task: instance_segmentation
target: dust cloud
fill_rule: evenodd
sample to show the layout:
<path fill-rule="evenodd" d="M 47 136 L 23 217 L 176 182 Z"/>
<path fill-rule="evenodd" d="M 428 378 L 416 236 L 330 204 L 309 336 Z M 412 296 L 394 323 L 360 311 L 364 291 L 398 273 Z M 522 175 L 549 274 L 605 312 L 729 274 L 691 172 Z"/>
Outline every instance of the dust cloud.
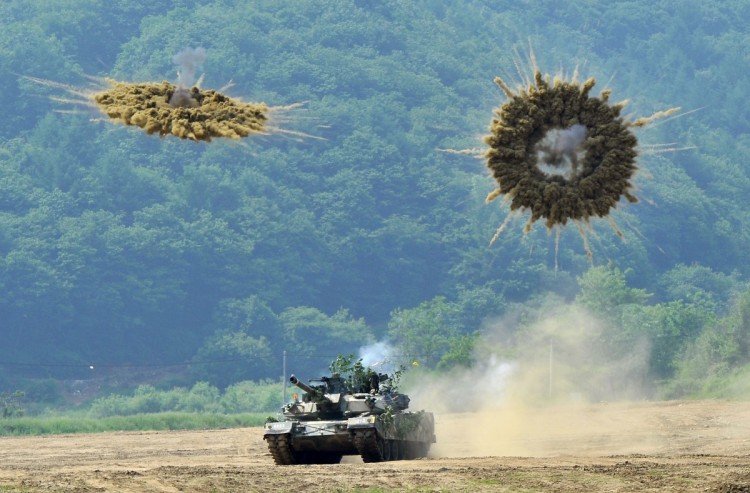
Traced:
<path fill-rule="evenodd" d="M 645 377 L 648 364 L 646 343 L 631 348 L 626 356 L 609 350 L 610 331 L 584 309 L 575 305 L 563 305 L 552 308 L 547 307 L 537 321 L 520 325 L 513 315 L 488 323 L 477 349 L 476 363 L 472 369 L 458 370 L 448 376 L 422 376 L 416 384 L 412 381 L 408 392 L 416 409 L 435 411 L 438 442 L 432 447 L 431 456 L 460 457 L 487 455 L 522 456 L 543 456 L 598 453 L 634 453 L 650 447 L 651 436 L 641 419 L 629 416 L 628 410 L 648 393 Z"/>

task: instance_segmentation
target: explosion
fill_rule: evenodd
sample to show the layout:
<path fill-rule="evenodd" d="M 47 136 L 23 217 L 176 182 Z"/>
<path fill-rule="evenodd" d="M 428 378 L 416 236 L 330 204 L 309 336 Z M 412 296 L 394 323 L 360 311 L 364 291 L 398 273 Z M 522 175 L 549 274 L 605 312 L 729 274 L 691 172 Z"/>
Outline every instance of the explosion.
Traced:
<path fill-rule="evenodd" d="M 55 101 L 94 109 L 106 115 L 110 120 L 141 128 L 149 134 L 157 134 L 161 137 L 172 135 L 184 139 L 209 142 L 215 138 L 239 139 L 254 134 L 280 133 L 300 139 L 309 138 L 321 138 L 298 131 L 280 128 L 272 123 L 290 121 L 281 115 L 301 107 L 302 102 L 280 107 L 269 107 L 262 103 L 247 103 L 223 94 L 221 89 L 217 91 L 201 88 L 202 77 L 195 81 L 195 75 L 206 56 L 204 48 L 186 48 L 173 57 L 173 62 L 180 66 L 176 84 L 165 81 L 160 83 L 151 82 L 133 83 L 104 79 L 91 78 L 97 85 L 96 89 L 85 89 L 48 80 L 31 77 L 24 78 L 39 84 L 64 90 L 68 96 L 50 98 Z"/>
<path fill-rule="evenodd" d="M 149 134 L 158 133 L 160 137 L 171 134 L 184 139 L 208 141 L 215 137 L 226 137 L 236 139 L 263 132 L 268 108 L 262 104 L 244 103 L 230 98 L 216 91 L 202 90 L 195 84 L 195 74 L 206 58 L 205 49 L 200 48 L 185 48 L 173 57 L 173 62 L 179 66 L 177 86 L 166 82 L 160 83 L 132 84 L 110 81 L 111 89 L 93 95 L 96 105 L 111 119 L 120 120 L 126 124 L 139 126 Z"/>
<path fill-rule="evenodd" d="M 214 137 L 241 138 L 254 133 L 262 133 L 267 119 L 268 108 L 263 104 L 244 103 L 212 90 L 203 90 L 193 86 L 188 92 L 168 82 L 135 84 L 110 81 L 111 89 L 93 95 L 94 100 L 101 111 L 111 119 L 121 121 L 128 125 L 135 125 L 141 127 L 149 134 L 158 133 L 160 137 L 171 134 L 180 138 L 209 142 Z"/>
<path fill-rule="evenodd" d="M 510 212 L 491 240 L 491 245 L 497 239 L 514 214 L 529 210 L 530 216 L 523 232 L 528 233 L 537 220 L 544 219 L 548 230 L 567 225 L 568 221 L 575 221 L 582 236 L 588 256 L 592 257 L 583 225 L 589 225 L 592 217 L 607 218 L 620 237 L 621 232 L 608 216 L 622 198 L 633 204 L 639 200 L 633 195 L 632 178 L 637 171 L 638 141 L 632 129 L 645 126 L 654 120 L 677 112 L 680 108 L 674 108 L 632 121 L 622 118 L 621 113 L 627 102 L 609 104 L 610 90 L 603 90 L 598 97 L 589 95 L 596 82 L 593 77 L 579 85 L 576 75 L 570 81 L 541 74 L 531 54 L 535 80 L 527 82 L 526 86 L 514 91 L 499 77 L 494 80 L 508 98 L 495 112 L 485 143 L 490 147 L 484 155 L 486 164 L 497 183 L 497 188 L 486 197 L 488 203 L 502 195 L 510 205 Z M 560 229 L 556 229 L 558 243 Z"/>

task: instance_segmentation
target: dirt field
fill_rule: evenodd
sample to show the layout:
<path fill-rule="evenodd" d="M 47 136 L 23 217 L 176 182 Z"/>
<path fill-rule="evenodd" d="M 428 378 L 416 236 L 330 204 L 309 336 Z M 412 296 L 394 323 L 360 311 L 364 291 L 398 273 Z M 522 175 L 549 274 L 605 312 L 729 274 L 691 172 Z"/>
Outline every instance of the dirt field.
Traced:
<path fill-rule="evenodd" d="M 688 491 L 733 493 L 750 492 L 750 404 L 707 401 L 565 406 L 542 411 L 518 410 L 493 417 L 487 413 L 437 415 L 437 442 L 428 459 L 371 464 L 348 458 L 338 466 L 274 466 L 259 428 L 195 431 L 96 434 L 0 439 L 0 492 L 213 492 L 308 492 L 337 491 L 384 492 L 462 492 L 605 491 L 609 492 Z"/>

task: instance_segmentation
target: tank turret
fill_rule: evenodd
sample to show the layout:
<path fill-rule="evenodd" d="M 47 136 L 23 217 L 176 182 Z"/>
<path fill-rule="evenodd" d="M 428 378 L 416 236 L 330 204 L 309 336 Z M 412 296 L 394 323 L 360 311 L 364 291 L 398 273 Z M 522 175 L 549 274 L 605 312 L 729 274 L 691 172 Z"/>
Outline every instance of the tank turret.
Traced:
<path fill-rule="evenodd" d="M 302 382 L 293 374 L 289 378 L 290 383 L 298 387 L 309 395 L 311 396 L 315 396 L 319 393 L 317 391 L 308 385 Z"/>
<path fill-rule="evenodd" d="M 346 405 L 344 397 L 349 391 L 339 376 L 323 377 L 312 381 L 313 385 L 306 384 L 299 380 L 295 375 L 291 375 L 288 381 L 305 392 L 301 402 L 297 400 L 283 407 L 283 414 L 287 417 L 303 420 L 310 420 L 343 418 Z"/>

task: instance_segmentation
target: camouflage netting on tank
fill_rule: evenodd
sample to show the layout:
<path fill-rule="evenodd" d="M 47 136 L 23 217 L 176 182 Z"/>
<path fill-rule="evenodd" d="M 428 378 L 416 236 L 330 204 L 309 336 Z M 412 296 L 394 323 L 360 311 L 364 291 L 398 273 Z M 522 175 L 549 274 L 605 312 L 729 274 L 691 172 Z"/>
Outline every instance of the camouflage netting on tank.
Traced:
<path fill-rule="evenodd" d="M 263 104 L 246 103 L 233 99 L 213 90 L 202 90 L 196 87 L 189 89 L 182 89 L 166 81 L 161 83 L 142 83 L 138 84 L 110 82 L 112 88 L 94 95 L 94 99 L 97 105 L 109 118 L 141 127 L 149 134 L 158 133 L 161 137 L 171 134 L 183 139 L 190 139 L 196 141 L 207 141 L 219 137 L 236 139 L 263 132 L 267 117 L 268 108 Z"/>
<path fill-rule="evenodd" d="M 630 192 L 633 187 L 631 179 L 636 171 L 637 140 L 630 127 L 644 125 L 646 120 L 626 121 L 619 115 L 625 103 L 608 105 L 609 91 L 603 91 L 599 97 L 588 96 L 596 81 L 592 78 L 581 84 L 555 79 L 552 83 L 537 70 L 534 83 L 525 90 L 514 92 L 499 78 L 495 80 L 510 99 L 498 108 L 485 141 L 490 147 L 486 154 L 487 164 L 499 187 L 486 198 L 488 202 L 503 194 L 510 202 L 511 211 L 528 209 L 531 213 L 526 230 L 538 219 L 544 218 L 547 228 L 566 224 L 568 220 L 587 221 L 592 217 L 606 217 L 623 196 L 630 202 L 638 202 Z M 555 168 L 563 169 L 563 162 L 566 172 L 555 172 Z"/>

